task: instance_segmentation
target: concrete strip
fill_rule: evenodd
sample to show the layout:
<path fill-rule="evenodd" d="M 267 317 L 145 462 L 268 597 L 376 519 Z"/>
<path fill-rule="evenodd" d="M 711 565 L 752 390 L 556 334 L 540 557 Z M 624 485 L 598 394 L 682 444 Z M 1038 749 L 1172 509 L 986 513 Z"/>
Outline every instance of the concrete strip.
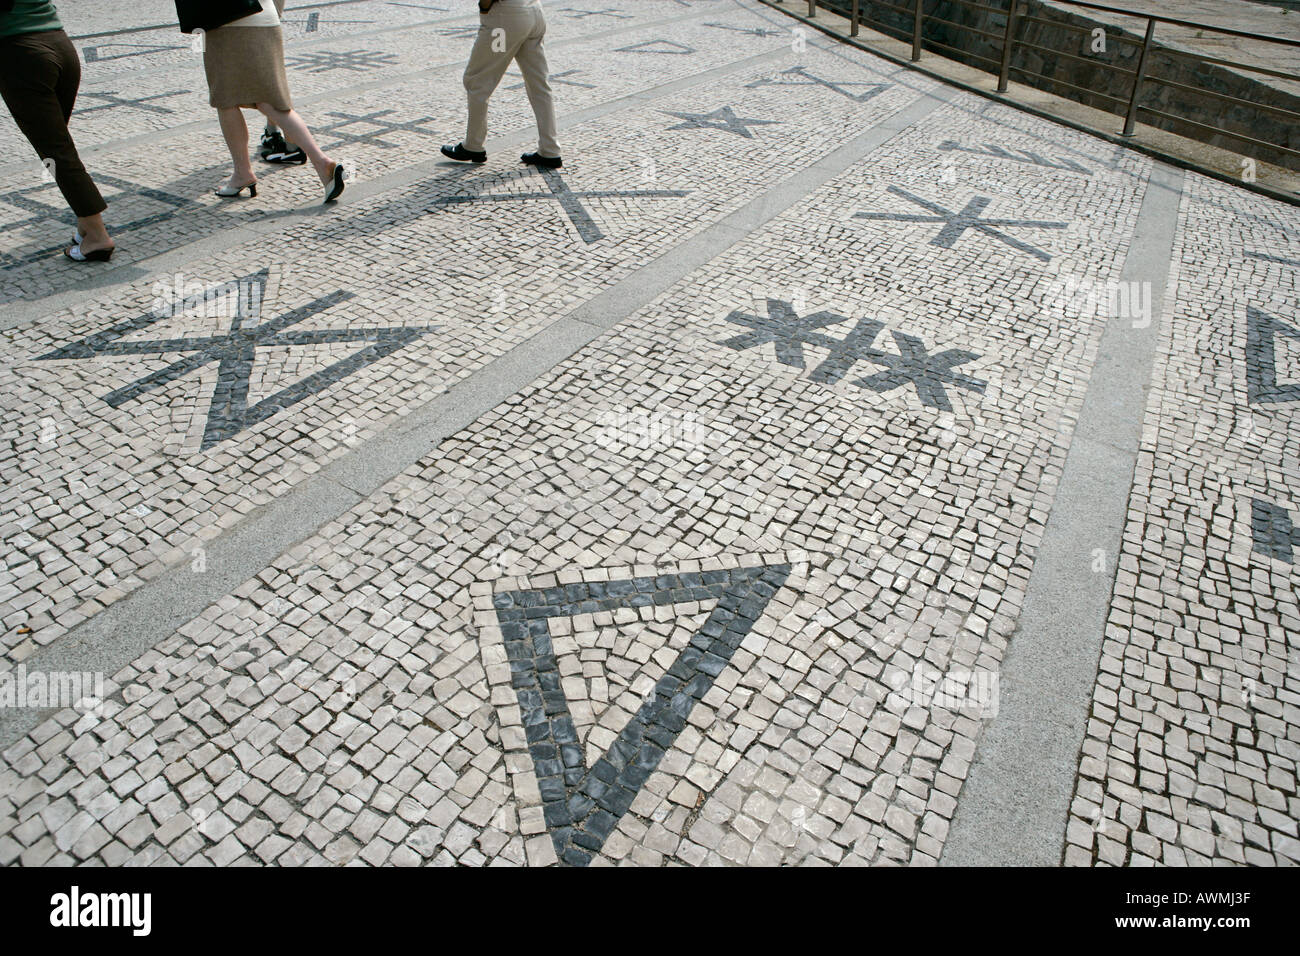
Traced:
<path fill-rule="evenodd" d="M 1002 865 L 1056 866 L 1062 860 L 1068 811 L 1098 667 L 1147 404 L 1147 395 L 1179 213 L 1183 172 L 1155 163 L 1120 281 L 1151 283 L 1152 317 L 1146 328 L 1136 328 L 1129 318 L 1112 319 L 1105 329 L 1042 542 L 1036 555 L 1020 619 L 1001 669 L 999 712 L 983 732 L 940 861 L 947 866 Z M 1091 573 L 1096 550 L 1105 554 L 1105 573 Z"/>
<path fill-rule="evenodd" d="M 942 87 L 919 98 L 817 162 L 671 250 L 528 339 L 385 432 L 360 445 L 287 494 L 248 514 L 235 528 L 212 541 L 205 552 L 206 573 L 196 574 L 186 565 L 170 569 L 25 660 L 28 670 L 115 673 L 290 549 L 420 460 L 438 445 L 550 370 L 717 256 L 900 133 L 919 122 L 958 94 Z M 0 750 L 22 737 L 53 711 L 14 710 L 0 713 Z"/>

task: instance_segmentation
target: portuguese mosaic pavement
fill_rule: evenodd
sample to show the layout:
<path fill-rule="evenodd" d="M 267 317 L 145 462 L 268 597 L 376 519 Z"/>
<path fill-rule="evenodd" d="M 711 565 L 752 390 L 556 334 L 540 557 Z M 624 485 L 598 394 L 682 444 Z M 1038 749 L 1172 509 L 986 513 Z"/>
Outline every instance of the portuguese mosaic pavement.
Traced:
<path fill-rule="evenodd" d="M 1151 159 L 962 93 L 819 37 L 749 0 L 579 0 L 548 5 L 565 168 L 539 172 L 516 163 L 533 141 L 528 103 L 509 76 L 494 102 L 486 166 L 450 166 L 436 151 L 463 129 L 461 70 L 476 17 L 457 4 L 363 1 L 285 16 L 289 76 L 299 110 L 359 175 L 339 205 L 320 211 L 310 170 L 259 166 L 259 198 L 225 205 L 210 194 L 225 168 L 196 53 L 171 28 L 111 33 L 168 21 L 163 0 L 138 3 L 133 24 L 88 0 L 62 0 L 61 12 L 87 60 L 74 130 L 107 197 L 120 252 L 93 276 L 57 262 L 68 219 L 36 162 L 8 160 L 0 210 L 4 408 L 0 442 L 0 683 L 58 661 L 103 619 L 168 582 L 206 580 L 205 553 L 350 462 L 374 461 L 425 410 L 498 378 L 531 348 L 554 357 L 383 480 L 108 672 L 102 697 L 0 724 L 0 864 L 741 865 L 940 863 L 986 728 L 998 718 L 1000 671 L 1026 633 L 1018 622 L 1109 322 L 1132 317 L 1062 306 L 1062 291 L 1116 288 L 1153 180 Z M 1300 212 L 1189 173 L 1179 196 L 1169 279 L 1105 633 L 1058 851 L 1065 864 L 1300 863 L 1296 658 L 1300 539 Z M 2 125 L 5 155 L 27 157 L 16 130 Z"/>

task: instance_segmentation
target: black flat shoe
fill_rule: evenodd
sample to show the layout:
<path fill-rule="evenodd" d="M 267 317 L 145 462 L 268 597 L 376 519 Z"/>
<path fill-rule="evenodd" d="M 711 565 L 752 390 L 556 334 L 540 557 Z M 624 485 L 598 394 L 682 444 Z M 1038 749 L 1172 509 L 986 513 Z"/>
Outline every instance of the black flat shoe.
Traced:
<path fill-rule="evenodd" d="M 557 169 L 562 168 L 563 164 L 562 158 L 558 157 L 543 157 L 539 153 L 526 153 L 520 158 L 524 164 L 537 166 L 541 168 Z"/>
<path fill-rule="evenodd" d="M 284 153 L 287 149 L 287 144 L 280 130 L 265 130 L 262 136 L 259 151 L 262 158 L 266 161 L 272 153 Z"/>
<path fill-rule="evenodd" d="M 269 153 L 263 158 L 266 162 L 279 165 L 305 165 L 309 159 L 300 147 Z"/>
<path fill-rule="evenodd" d="M 65 257 L 71 261 L 79 263 L 96 262 L 108 262 L 116 248 L 100 249 L 83 253 L 79 243 L 62 251 Z"/>
<path fill-rule="evenodd" d="M 457 161 L 481 164 L 486 162 L 488 156 L 485 151 L 481 152 L 467 151 L 461 142 L 453 146 L 441 145 L 441 151 L 444 156 Z"/>

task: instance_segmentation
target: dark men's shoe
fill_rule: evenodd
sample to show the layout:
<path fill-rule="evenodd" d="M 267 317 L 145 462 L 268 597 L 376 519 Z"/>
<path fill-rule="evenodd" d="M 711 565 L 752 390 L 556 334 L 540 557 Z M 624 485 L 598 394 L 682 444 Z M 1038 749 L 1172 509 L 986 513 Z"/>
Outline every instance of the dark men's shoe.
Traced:
<path fill-rule="evenodd" d="M 280 130 L 264 130 L 259 147 L 259 152 L 262 159 L 269 160 L 270 155 L 278 153 L 282 154 L 288 151 L 287 143 Z"/>
<path fill-rule="evenodd" d="M 307 161 L 307 156 L 301 147 L 296 146 L 271 153 L 263 157 L 268 163 L 286 165 L 304 165 Z"/>
<path fill-rule="evenodd" d="M 487 159 L 487 153 L 470 151 L 465 149 L 461 142 L 453 146 L 441 145 L 441 153 L 451 159 L 463 162 L 471 162 L 479 164 L 485 163 Z"/>
<path fill-rule="evenodd" d="M 562 158 L 558 157 L 544 157 L 535 152 L 522 155 L 520 160 L 525 164 L 537 166 L 541 168 L 555 169 L 562 168 L 563 164 Z"/>

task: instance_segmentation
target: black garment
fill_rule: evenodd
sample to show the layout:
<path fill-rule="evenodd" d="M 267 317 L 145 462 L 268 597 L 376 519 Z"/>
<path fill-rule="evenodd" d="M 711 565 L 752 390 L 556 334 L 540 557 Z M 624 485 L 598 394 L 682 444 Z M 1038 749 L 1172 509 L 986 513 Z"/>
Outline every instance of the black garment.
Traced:
<path fill-rule="evenodd" d="M 54 176 L 60 190 L 75 214 L 83 218 L 102 212 L 108 207 L 80 159 L 68 127 L 80 82 L 80 59 L 64 30 L 51 30 L 0 38 L 0 94 L 19 128 L 42 160 L 52 159 Z"/>

